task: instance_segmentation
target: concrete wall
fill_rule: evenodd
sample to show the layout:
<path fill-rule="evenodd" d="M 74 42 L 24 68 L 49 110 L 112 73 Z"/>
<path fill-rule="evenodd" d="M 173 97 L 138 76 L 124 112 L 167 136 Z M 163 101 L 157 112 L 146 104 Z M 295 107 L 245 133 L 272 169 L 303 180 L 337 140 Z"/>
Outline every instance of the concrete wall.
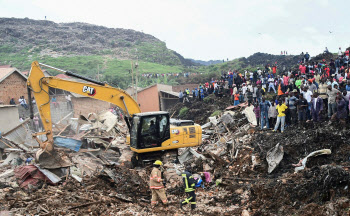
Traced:
<path fill-rule="evenodd" d="M 140 104 L 141 111 L 144 112 L 156 111 L 160 111 L 159 95 L 157 85 L 154 85 L 139 92 L 138 95 L 138 104 Z"/>
<path fill-rule="evenodd" d="M 92 112 L 99 113 L 102 111 L 107 110 L 111 107 L 110 103 L 103 101 L 98 100 L 91 98 L 86 97 L 82 97 L 78 98 L 72 97 L 72 100 L 74 112 L 74 117 L 79 117 L 77 116 L 82 115 L 86 116 L 90 113 Z"/>
<path fill-rule="evenodd" d="M 16 104 L 18 104 L 18 99 L 19 101 L 20 96 L 24 96 L 28 104 L 26 81 L 26 80 L 16 72 L 14 72 L 4 80 L 0 83 L 0 101 L 1 101 L 6 105 L 8 105 L 12 96 L 15 100 Z"/>
<path fill-rule="evenodd" d="M 189 88 L 190 92 L 191 91 L 196 88 L 198 88 L 199 84 L 186 84 L 182 85 L 172 86 L 172 91 L 176 92 L 180 92 L 180 90 L 182 91 L 186 89 L 187 88 Z"/>
<path fill-rule="evenodd" d="M 0 126 L 0 130 L 2 134 L 4 134 L 15 127 L 20 123 L 19 121 L 19 117 L 18 110 L 17 106 L 1 106 L 0 104 L 0 119 L 1 121 Z"/>
<path fill-rule="evenodd" d="M 161 109 L 162 111 L 166 111 L 173 107 L 174 106 L 179 102 L 179 99 L 177 98 L 161 98 Z"/>

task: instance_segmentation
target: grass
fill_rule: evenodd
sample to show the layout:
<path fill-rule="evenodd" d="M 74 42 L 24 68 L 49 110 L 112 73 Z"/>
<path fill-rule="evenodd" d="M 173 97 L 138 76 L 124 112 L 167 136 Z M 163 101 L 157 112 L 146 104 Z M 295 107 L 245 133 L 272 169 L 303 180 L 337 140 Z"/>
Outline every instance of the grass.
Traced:
<path fill-rule="evenodd" d="M 37 61 L 62 69 L 74 72 L 88 77 L 94 79 L 98 79 L 97 75 L 99 71 L 101 81 L 106 81 L 110 84 L 124 89 L 131 85 L 131 75 L 129 71 L 131 68 L 131 60 L 122 60 L 114 58 L 109 50 L 104 50 L 100 53 L 92 55 L 81 55 L 67 54 L 66 56 L 54 57 L 46 55 L 40 55 L 40 51 L 45 47 L 38 48 L 28 47 L 18 50 L 14 46 L 3 45 L 0 48 L 0 64 L 10 64 L 22 71 L 29 70 L 32 62 Z M 158 83 L 173 85 L 189 83 L 197 83 L 201 84 L 214 78 L 216 79 L 220 77 L 221 71 L 231 67 L 234 64 L 229 62 L 222 63 L 217 65 L 185 67 L 179 64 L 179 58 L 175 55 L 173 51 L 167 49 L 164 42 L 144 43 L 141 42 L 136 44 L 136 48 L 124 47 L 140 58 L 138 69 L 133 70 L 138 73 L 138 86 L 143 87 Z M 154 74 L 182 73 L 181 72 L 201 73 L 201 75 L 187 78 L 182 77 L 176 78 L 172 76 L 161 76 L 157 78 L 147 78 L 140 75 L 149 73 Z M 53 76 L 61 73 L 53 70 L 47 69 Z M 238 60 L 233 62 L 238 65 Z"/>
<path fill-rule="evenodd" d="M 220 115 L 222 112 L 219 110 L 217 110 L 213 112 L 210 117 L 212 117 Z"/>
<path fill-rule="evenodd" d="M 188 107 L 184 107 L 180 109 L 179 113 L 179 117 L 183 117 L 188 113 L 189 109 Z"/>
<path fill-rule="evenodd" d="M 141 43 L 141 42 L 136 45 L 134 49 L 132 49 L 132 53 L 140 59 L 141 59 L 147 62 L 158 62 L 164 65 L 168 65 L 172 66 L 181 65 L 181 63 L 179 59 L 173 52 L 168 49 L 167 48 L 165 43 L 163 42 L 145 43 Z"/>
<path fill-rule="evenodd" d="M 10 53 L 16 51 L 12 48 L 7 46 L 0 46 L 0 64 L 10 64 L 22 71 L 29 70 L 32 62 L 36 61 L 62 69 L 70 71 L 95 79 L 97 79 L 97 75 L 99 70 L 101 80 L 106 81 L 121 88 L 127 88 L 131 82 L 131 75 L 129 71 L 131 68 L 131 60 L 120 60 L 113 58 L 108 55 L 71 56 L 54 57 L 48 56 L 42 56 L 37 53 L 29 54 L 29 48 L 15 53 Z M 179 73 L 183 71 L 183 67 L 176 65 L 172 66 L 143 61 L 139 61 L 138 69 L 134 69 L 134 73 L 138 72 L 139 86 L 144 87 L 156 83 L 173 84 L 177 84 L 176 81 L 165 76 L 157 79 L 151 79 L 140 76 L 146 73 L 156 74 Z M 46 69 L 53 75 L 61 73 L 50 69 Z"/>

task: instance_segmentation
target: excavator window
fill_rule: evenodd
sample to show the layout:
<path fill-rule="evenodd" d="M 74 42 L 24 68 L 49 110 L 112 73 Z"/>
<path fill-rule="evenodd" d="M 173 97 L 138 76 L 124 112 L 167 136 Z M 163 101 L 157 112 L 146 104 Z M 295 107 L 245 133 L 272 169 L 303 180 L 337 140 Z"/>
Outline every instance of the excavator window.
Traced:
<path fill-rule="evenodd" d="M 159 135 L 159 131 L 157 126 L 156 125 L 158 122 L 157 116 L 147 116 L 142 118 L 141 138 L 140 143 L 140 147 L 143 148 L 147 148 L 158 147 L 159 145 L 159 140 L 158 142 Z"/>
<path fill-rule="evenodd" d="M 165 133 L 164 132 L 166 129 L 168 125 L 168 120 L 167 116 L 163 115 L 161 116 L 160 117 L 160 123 L 159 125 L 160 129 L 160 133 L 161 135 Z"/>
<path fill-rule="evenodd" d="M 138 140 L 138 128 L 140 124 L 140 117 L 136 116 L 132 118 L 132 124 L 130 132 L 130 137 L 131 141 L 130 143 L 131 147 L 136 148 L 137 148 Z"/>
<path fill-rule="evenodd" d="M 133 118 L 130 135 L 131 135 L 131 147 L 139 149 L 159 147 L 161 146 L 162 142 L 170 138 L 170 129 L 169 116 L 165 114 L 161 115 L 157 115 L 143 116 L 134 116 Z"/>

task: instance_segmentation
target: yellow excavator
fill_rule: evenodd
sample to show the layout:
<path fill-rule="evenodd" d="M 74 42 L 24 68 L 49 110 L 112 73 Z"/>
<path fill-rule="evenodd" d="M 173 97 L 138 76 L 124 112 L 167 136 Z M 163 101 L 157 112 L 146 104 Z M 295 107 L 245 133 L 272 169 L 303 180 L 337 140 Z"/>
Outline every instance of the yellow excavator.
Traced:
<path fill-rule="evenodd" d="M 67 162 L 61 158 L 54 148 L 54 137 L 52 131 L 52 125 L 50 105 L 49 87 L 59 89 L 108 102 L 117 106 L 123 110 L 126 123 L 128 125 L 130 137 L 128 142 L 131 150 L 135 153 L 132 159 L 134 166 L 146 159 L 153 153 L 158 153 L 167 150 L 197 146 L 201 144 L 202 140 L 202 131 L 200 126 L 189 120 L 171 120 L 168 112 L 161 111 L 141 113 L 140 107 L 132 97 L 122 89 L 112 87 L 105 83 L 88 78 L 72 72 L 67 71 L 34 61 L 31 66 L 31 68 L 27 82 L 28 93 L 28 97 L 31 98 L 33 93 L 41 120 L 42 120 L 44 131 L 38 133 L 34 133 L 33 136 L 40 145 L 40 149 L 36 154 L 36 159 L 43 168 L 57 168 L 67 166 Z M 41 67 L 49 68 L 60 72 L 66 75 L 84 80 L 84 82 L 80 82 L 63 79 L 52 76 L 45 76 Z M 46 135 L 46 140 L 43 141 L 37 137 L 40 135 Z M 32 103 L 30 107 L 32 110 Z"/>

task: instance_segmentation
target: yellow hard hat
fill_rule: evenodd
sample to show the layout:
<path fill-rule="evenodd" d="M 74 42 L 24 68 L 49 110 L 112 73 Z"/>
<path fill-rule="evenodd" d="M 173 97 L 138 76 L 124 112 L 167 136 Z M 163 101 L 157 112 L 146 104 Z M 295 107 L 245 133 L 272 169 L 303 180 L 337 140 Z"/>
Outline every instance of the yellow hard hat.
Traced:
<path fill-rule="evenodd" d="M 163 165 L 163 164 L 160 160 L 156 160 L 154 163 L 154 165 Z"/>

